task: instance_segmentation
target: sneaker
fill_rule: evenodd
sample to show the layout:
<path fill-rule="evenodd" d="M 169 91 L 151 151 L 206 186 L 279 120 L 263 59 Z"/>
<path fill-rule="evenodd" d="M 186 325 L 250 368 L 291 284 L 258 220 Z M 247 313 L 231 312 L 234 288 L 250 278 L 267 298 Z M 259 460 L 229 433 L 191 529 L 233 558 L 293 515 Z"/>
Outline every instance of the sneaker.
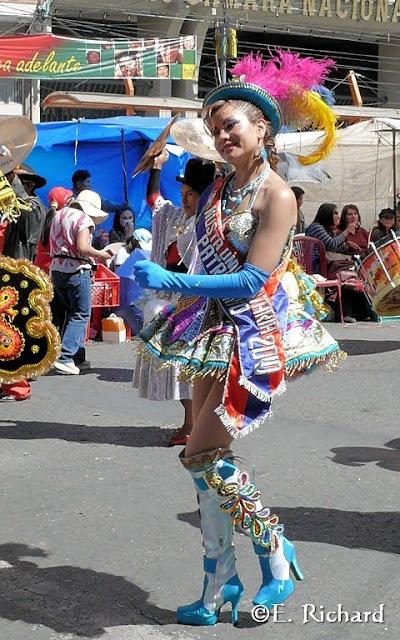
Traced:
<path fill-rule="evenodd" d="M 62 362 L 57 360 L 54 364 L 54 368 L 56 369 L 58 373 L 65 375 L 79 375 L 80 371 L 80 369 L 75 365 L 73 361 L 69 362 Z"/>
<path fill-rule="evenodd" d="M 356 323 L 357 321 L 354 317 L 350 316 L 344 316 L 344 318 L 343 318 L 345 323 Z"/>
<path fill-rule="evenodd" d="M 14 395 L 10 393 L 9 394 L 1 392 L 0 395 L 0 402 L 7 402 L 22 401 L 30 398 L 32 396 L 29 396 L 31 395 L 23 396 Z"/>
<path fill-rule="evenodd" d="M 0 402 L 9 402 L 16 401 L 16 397 L 12 395 L 2 394 L 0 394 Z"/>

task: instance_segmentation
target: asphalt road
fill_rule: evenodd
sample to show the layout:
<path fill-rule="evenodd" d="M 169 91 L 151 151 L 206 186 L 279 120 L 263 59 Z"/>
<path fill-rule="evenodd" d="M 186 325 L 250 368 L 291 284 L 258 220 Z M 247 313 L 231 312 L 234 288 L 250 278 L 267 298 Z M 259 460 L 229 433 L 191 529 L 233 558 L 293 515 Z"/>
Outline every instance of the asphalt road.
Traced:
<path fill-rule="evenodd" d="M 263 503 L 274 508 L 286 526 L 286 535 L 295 542 L 306 579 L 280 612 L 279 620 L 260 624 L 251 618 L 251 598 L 260 584 L 260 572 L 247 537 L 236 535 L 238 568 L 246 590 L 239 626 L 233 629 L 225 612 L 216 627 L 198 628 L 175 625 L 174 608 L 199 597 L 202 581 L 202 554 L 195 496 L 188 476 L 177 461 L 178 449 L 165 448 L 166 441 L 182 417 L 179 403 L 152 403 L 138 399 L 130 384 L 134 355 L 132 345 L 94 344 L 88 348 L 93 369 L 80 377 L 46 376 L 34 383 L 30 401 L 0 404 L 0 497 L 0 640 L 68 640 L 100 638 L 104 640 L 238 639 L 309 640 L 367 640 L 399 637 L 400 542 L 399 483 L 400 474 L 399 395 L 400 323 L 388 325 L 361 323 L 352 326 L 328 325 L 350 355 L 337 374 L 325 374 L 320 370 L 293 383 L 275 406 L 275 419 L 235 445 L 235 449 L 263 492 Z M 315 617 L 337 611 L 339 603 L 347 612 L 376 610 L 383 604 L 383 622 L 303 622 L 304 608 L 315 606 Z"/>

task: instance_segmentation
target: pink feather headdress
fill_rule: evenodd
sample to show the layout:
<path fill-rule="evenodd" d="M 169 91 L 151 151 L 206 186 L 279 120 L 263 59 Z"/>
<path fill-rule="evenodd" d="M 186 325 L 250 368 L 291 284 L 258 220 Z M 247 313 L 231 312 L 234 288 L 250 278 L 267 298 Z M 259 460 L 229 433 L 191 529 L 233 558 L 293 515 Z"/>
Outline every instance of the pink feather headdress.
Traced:
<path fill-rule="evenodd" d="M 336 118 L 332 110 L 313 89 L 317 85 L 321 85 L 325 80 L 331 68 L 336 65 L 332 59 L 315 59 L 287 51 L 276 50 L 270 59 L 264 62 L 260 55 L 250 54 L 235 64 L 231 71 L 234 77 L 232 82 L 216 87 L 206 98 L 204 104 L 209 105 L 220 99 L 241 99 L 255 103 L 271 121 L 274 133 L 276 133 L 282 123 L 298 129 L 317 129 L 324 131 L 324 136 L 318 148 L 311 155 L 298 158 L 304 164 L 311 164 L 326 157 L 333 148 L 336 138 Z"/>
<path fill-rule="evenodd" d="M 261 87 L 279 102 L 288 100 L 295 95 L 301 95 L 315 86 L 324 82 L 330 70 L 336 63 L 330 59 L 317 60 L 309 57 L 301 58 L 299 54 L 280 50 L 276 50 L 275 55 L 265 63 L 260 55 L 250 54 L 237 63 L 231 70 L 233 76 L 245 82 L 252 83 Z"/>

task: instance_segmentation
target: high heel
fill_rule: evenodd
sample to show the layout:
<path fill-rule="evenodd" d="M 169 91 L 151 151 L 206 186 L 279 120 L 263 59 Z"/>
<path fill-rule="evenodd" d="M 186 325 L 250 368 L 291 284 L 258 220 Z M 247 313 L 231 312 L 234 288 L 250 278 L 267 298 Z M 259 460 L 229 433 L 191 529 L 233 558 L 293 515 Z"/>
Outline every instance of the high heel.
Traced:
<path fill-rule="evenodd" d="M 263 606 L 268 609 L 285 601 L 294 591 L 294 584 L 290 576 L 290 569 L 297 580 L 304 580 L 303 574 L 297 562 L 295 548 L 291 542 L 282 536 L 281 540 L 282 548 L 275 553 L 277 557 L 261 555 L 263 550 L 259 547 L 255 546 L 255 550 L 259 558 L 263 579 L 262 585 L 256 595 L 252 602 L 255 605 Z"/>
<path fill-rule="evenodd" d="M 238 606 L 242 597 L 244 589 L 239 577 L 235 575 L 223 586 L 222 593 L 222 603 L 217 602 L 214 612 L 204 606 L 204 598 L 209 582 L 207 576 L 205 578 L 203 592 L 201 599 L 191 604 L 178 607 L 177 612 L 177 619 L 178 623 L 191 625 L 204 626 L 208 626 L 215 625 L 218 621 L 221 609 L 228 601 L 232 607 L 231 620 L 233 625 L 236 625 L 238 621 Z"/>

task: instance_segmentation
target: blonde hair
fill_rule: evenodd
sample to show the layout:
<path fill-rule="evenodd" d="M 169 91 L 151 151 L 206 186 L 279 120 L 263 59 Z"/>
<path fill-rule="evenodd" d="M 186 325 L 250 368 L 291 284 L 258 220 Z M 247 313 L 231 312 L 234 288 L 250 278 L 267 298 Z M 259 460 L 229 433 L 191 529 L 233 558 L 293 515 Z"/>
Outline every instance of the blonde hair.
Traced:
<path fill-rule="evenodd" d="M 279 160 L 276 148 L 275 141 L 272 131 L 272 126 L 270 122 L 259 108 L 248 101 L 240 100 L 220 100 L 203 108 L 202 115 L 206 129 L 212 136 L 212 118 L 222 107 L 228 104 L 244 114 L 245 114 L 251 123 L 255 123 L 261 119 L 265 122 L 267 127 L 263 142 L 264 148 L 266 152 L 268 161 L 272 169 L 276 171 Z"/>

